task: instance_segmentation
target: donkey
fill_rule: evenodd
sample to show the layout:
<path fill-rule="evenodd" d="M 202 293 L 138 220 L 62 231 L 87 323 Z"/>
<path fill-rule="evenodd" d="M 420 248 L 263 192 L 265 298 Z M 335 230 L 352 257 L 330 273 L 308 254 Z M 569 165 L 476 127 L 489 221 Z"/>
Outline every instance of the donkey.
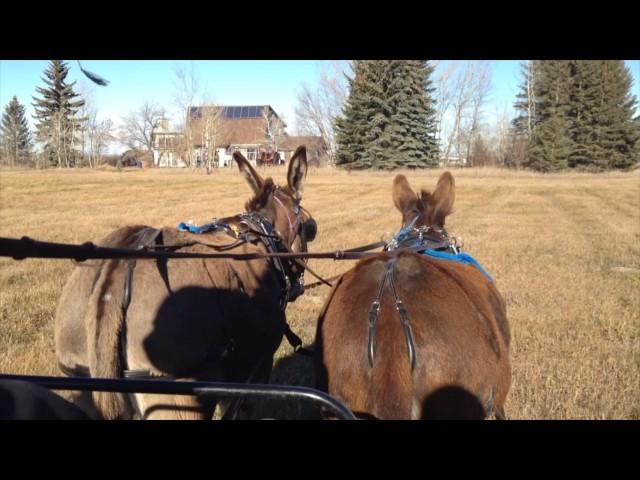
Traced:
<path fill-rule="evenodd" d="M 304 261 L 262 258 L 246 261 L 204 258 L 206 259 L 108 260 L 92 266 L 78 265 L 65 285 L 55 316 L 55 345 L 59 368 L 67 375 L 115 378 L 126 376 L 169 378 L 185 380 L 268 383 L 274 354 L 287 330 L 285 307 L 303 292 Z M 167 227 L 155 229 L 140 225 L 123 227 L 106 236 L 99 245 L 122 248 L 169 248 L 173 251 L 210 253 L 222 250 L 235 253 L 301 252 L 315 236 L 317 226 L 308 211 L 300 206 L 307 169 L 306 149 L 299 146 L 289 162 L 286 187 L 277 186 L 271 178 L 263 179 L 238 151 L 232 156 L 255 195 L 245 205 L 246 213 L 217 220 L 202 232 Z M 77 395 L 72 399 L 95 418 L 124 419 L 137 415 L 152 419 L 210 419 L 218 402 L 201 400 L 191 396 L 96 392 Z M 227 418 L 234 418 L 238 411 L 237 402 L 220 402 Z"/>
<path fill-rule="evenodd" d="M 403 175 L 396 175 L 393 184 L 393 202 L 402 215 L 402 233 L 388 247 L 387 252 L 362 260 L 336 282 L 320 314 L 316 334 L 315 361 L 318 387 L 343 401 L 359 418 L 396 419 L 466 418 L 504 417 L 504 403 L 512 380 L 509 355 L 510 333 L 503 299 L 492 281 L 481 267 L 443 259 L 448 255 L 444 250 L 459 251 L 444 229 L 445 219 L 452 211 L 455 195 L 453 175 L 446 171 L 440 176 L 433 194 L 425 190 L 416 195 Z M 432 255 L 417 253 L 438 251 Z"/>
<path fill-rule="evenodd" d="M 1 379 L 0 384 L 0 420 L 88 420 L 91 418 L 75 405 L 53 392 L 32 382 Z"/>

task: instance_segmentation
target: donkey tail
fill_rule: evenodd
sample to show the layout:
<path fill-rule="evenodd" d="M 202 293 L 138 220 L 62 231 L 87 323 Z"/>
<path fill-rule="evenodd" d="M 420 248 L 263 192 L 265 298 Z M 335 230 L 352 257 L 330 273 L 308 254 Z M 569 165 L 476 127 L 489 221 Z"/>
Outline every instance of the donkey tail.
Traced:
<path fill-rule="evenodd" d="M 87 348 L 90 373 L 92 377 L 111 378 L 118 378 L 122 375 L 124 354 L 123 345 L 127 302 L 125 288 L 130 267 L 127 261 L 115 259 L 105 263 L 96 282 L 87 307 L 85 322 L 87 329 Z M 128 401 L 122 394 L 107 392 L 94 392 L 93 397 L 98 408 L 105 419 L 121 418 L 127 410 Z M 107 238 L 105 243 L 116 246 L 131 247 L 137 240 L 145 226 L 130 226 L 115 231 Z"/>
<path fill-rule="evenodd" d="M 122 370 L 121 336 L 124 324 L 123 300 L 126 263 L 119 260 L 110 260 L 104 266 L 89 301 L 85 319 L 87 327 L 87 350 L 89 358 L 89 368 L 92 377 L 109 378 L 119 378 Z M 105 419 L 116 419 L 122 416 L 125 406 L 122 395 L 111 392 L 93 392 L 95 403 Z"/>

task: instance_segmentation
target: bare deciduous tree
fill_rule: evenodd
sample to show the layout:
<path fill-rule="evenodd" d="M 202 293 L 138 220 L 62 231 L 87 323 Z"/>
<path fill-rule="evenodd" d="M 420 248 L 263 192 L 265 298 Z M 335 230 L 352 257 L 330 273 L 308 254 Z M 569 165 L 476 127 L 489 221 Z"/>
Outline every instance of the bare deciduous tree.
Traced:
<path fill-rule="evenodd" d="M 190 64 L 188 69 L 185 65 L 177 65 L 174 70 L 175 77 L 174 82 L 174 102 L 178 110 L 178 114 L 184 119 L 184 123 L 180 122 L 179 129 L 183 132 L 186 149 L 186 161 L 189 166 L 195 168 L 196 164 L 193 138 L 193 134 L 188 116 L 196 98 L 200 90 L 200 82 L 195 72 L 192 64 Z"/>
<path fill-rule="evenodd" d="M 454 93 L 452 79 L 459 67 L 459 63 L 453 62 L 448 64 L 442 73 L 437 77 L 436 84 L 435 100 L 436 104 L 436 119 L 438 127 L 436 136 L 438 143 L 440 143 L 445 129 L 444 122 L 445 113 L 450 109 Z M 434 62 L 434 67 L 436 67 L 440 62 Z"/>
<path fill-rule="evenodd" d="M 445 102 L 442 106 L 441 118 L 444 123 L 447 112 L 451 111 L 452 123 L 447 139 L 445 151 L 445 162 L 449 157 L 454 146 L 458 157 L 464 156 L 468 161 L 474 134 L 478 131 L 481 115 L 481 109 L 486 100 L 491 84 L 491 76 L 489 66 L 486 62 L 471 61 L 459 72 L 452 71 L 446 82 L 439 82 L 441 87 L 446 88 L 448 93 L 444 96 Z"/>
<path fill-rule="evenodd" d="M 350 62 L 333 62 L 323 67 L 318 84 L 315 90 L 304 83 L 298 94 L 298 104 L 295 109 L 297 133 L 304 135 L 320 135 L 327 146 L 330 160 L 333 163 L 336 150 L 334 130 L 334 119 L 339 115 L 348 92 L 348 85 L 346 73 L 351 67 Z"/>
<path fill-rule="evenodd" d="M 266 131 L 268 142 L 269 147 L 273 153 L 277 152 L 278 148 L 278 144 L 280 140 L 284 134 L 284 126 L 283 122 L 279 120 L 276 116 L 272 115 L 271 109 L 267 108 L 263 108 L 262 115 L 265 120 L 266 126 Z"/>
<path fill-rule="evenodd" d="M 467 120 L 463 125 L 467 137 L 467 141 L 465 157 L 469 165 L 470 163 L 470 158 L 472 143 L 475 142 L 475 137 L 478 132 L 481 118 L 482 108 L 486 101 L 491 87 L 491 71 L 488 63 L 484 62 L 473 62 L 473 68 L 474 72 L 469 103 L 469 112 Z"/>
<path fill-rule="evenodd" d="M 120 130 L 120 142 L 132 149 L 145 149 L 151 153 L 153 149 L 153 132 L 165 115 L 165 111 L 163 107 L 158 106 L 152 102 L 146 101 L 138 109 L 131 113 L 123 119 L 123 125 Z"/>
<path fill-rule="evenodd" d="M 205 101 L 202 110 L 202 136 L 204 151 L 203 151 L 207 174 L 211 174 L 213 162 L 216 158 L 216 153 L 218 140 L 223 114 L 223 108 L 211 102 Z"/>
<path fill-rule="evenodd" d="M 113 123 L 111 119 L 107 119 L 100 121 L 98 121 L 96 113 L 89 119 L 88 132 L 89 153 L 88 162 L 89 166 L 94 168 L 102 164 L 102 158 L 110 142 L 115 138 L 113 130 Z"/>

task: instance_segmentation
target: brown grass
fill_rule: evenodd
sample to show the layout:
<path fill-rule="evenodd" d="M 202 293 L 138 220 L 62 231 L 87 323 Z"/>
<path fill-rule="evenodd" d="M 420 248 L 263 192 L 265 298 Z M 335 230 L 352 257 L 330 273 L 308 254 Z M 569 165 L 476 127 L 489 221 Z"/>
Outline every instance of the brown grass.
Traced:
<path fill-rule="evenodd" d="M 457 185 L 455 212 L 446 224 L 450 232 L 465 239 L 465 250 L 475 256 L 494 277 L 505 298 L 513 334 L 512 352 L 513 384 L 506 408 L 512 418 L 565 419 L 640 418 L 640 174 L 634 173 L 540 175 L 527 172 L 507 172 L 496 169 L 453 170 Z M 79 243 L 100 238 L 116 227 L 132 223 L 173 226 L 189 218 L 202 224 L 214 217 L 241 212 L 250 191 L 234 168 L 208 175 L 183 171 L 0 171 L 0 236 L 15 237 L 27 235 L 40 240 Z M 73 264 L 64 260 L 14 260 L 4 258 L 0 260 L 0 372 L 58 375 L 53 348 L 53 318 L 58 297 Z M 346 248 L 378 240 L 382 232 L 398 230 L 400 217 L 391 200 L 392 173 L 368 173 L 310 169 L 303 204 L 313 213 L 319 224 L 318 240 L 310 246 L 315 252 Z M 316 318 L 329 288 L 321 287 L 308 292 L 288 308 L 290 323 L 308 345 L 313 341 Z M 312 385 L 311 360 L 292 356 L 290 346 L 283 341 L 274 373 L 275 382 Z M 354 263 L 317 260 L 310 263 L 317 272 L 330 276 L 348 269 Z M 434 186 L 440 171 L 405 172 L 414 188 Z M 283 169 L 270 169 L 277 182 L 285 181 Z"/>

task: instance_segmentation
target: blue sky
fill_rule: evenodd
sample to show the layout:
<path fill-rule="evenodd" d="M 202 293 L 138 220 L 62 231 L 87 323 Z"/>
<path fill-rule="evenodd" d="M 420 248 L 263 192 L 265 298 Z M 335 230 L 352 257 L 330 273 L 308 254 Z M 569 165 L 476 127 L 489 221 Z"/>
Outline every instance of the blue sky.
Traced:
<path fill-rule="evenodd" d="M 205 89 L 217 103 L 245 105 L 258 104 L 269 104 L 284 117 L 291 130 L 294 125 L 294 116 L 297 94 L 303 82 L 314 86 L 326 62 L 317 60 L 261 61 L 146 61 L 82 60 L 84 69 L 97 73 L 111 82 L 106 88 L 92 84 L 80 71 L 76 61 L 68 61 L 70 69 L 68 81 L 78 80 L 78 85 L 83 84 L 93 90 L 100 118 L 112 118 L 117 125 L 120 118 L 147 100 L 153 101 L 170 109 L 174 107 L 174 95 L 175 67 L 181 65 L 193 69 Z M 14 61 L 0 60 L 0 103 L 2 110 L 14 94 L 26 106 L 29 120 L 33 127 L 31 102 L 37 86 L 42 86 L 41 77 L 48 64 L 47 60 Z M 492 68 L 492 90 L 485 112 L 490 116 L 497 110 L 511 107 L 519 82 L 519 61 L 513 60 L 490 61 Z M 627 61 L 635 81 L 634 92 L 640 99 L 640 60 Z M 442 61 L 438 70 L 447 63 Z"/>

